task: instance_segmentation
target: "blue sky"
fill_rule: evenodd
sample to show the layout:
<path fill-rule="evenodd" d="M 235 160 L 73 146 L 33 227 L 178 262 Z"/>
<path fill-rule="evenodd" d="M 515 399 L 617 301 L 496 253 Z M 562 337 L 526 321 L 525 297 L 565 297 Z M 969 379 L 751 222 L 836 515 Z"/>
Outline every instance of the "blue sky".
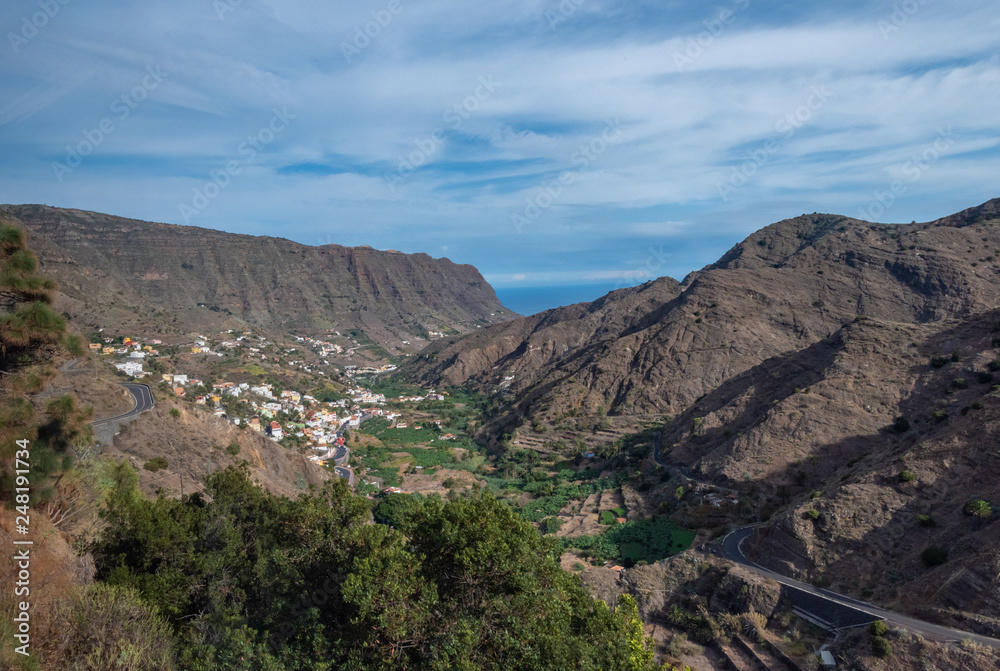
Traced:
<path fill-rule="evenodd" d="M 890 223 L 933 219 L 1000 196 L 1000 15 L 994 2 L 923 0 L 830 3 L 738 0 L 710 4 L 644 0 L 355 1 L 155 0 L 136 6 L 102 0 L 7 0 L 0 9 L 0 203 L 40 203 L 245 233 L 275 235 L 310 244 L 339 243 L 430 254 L 476 265 L 495 286 L 593 284 L 605 290 L 662 275 L 682 276 L 711 262 L 752 231 L 783 218 L 821 210 Z"/>

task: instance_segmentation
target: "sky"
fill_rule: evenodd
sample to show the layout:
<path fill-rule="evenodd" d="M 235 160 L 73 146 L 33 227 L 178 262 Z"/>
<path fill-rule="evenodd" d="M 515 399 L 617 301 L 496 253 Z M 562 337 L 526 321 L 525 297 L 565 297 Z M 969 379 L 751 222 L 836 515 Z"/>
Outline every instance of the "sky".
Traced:
<path fill-rule="evenodd" d="M 123 3 L 106 0 L 5 0 L 0 12 L 0 203 L 38 203 L 250 234 L 279 236 L 308 244 L 368 245 L 474 264 L 495 287 L 593 285 L 598 294 L 667 274 L 677 279 L 713 261 L 750 233 L 775 221 L 818 210 L 887 223 L 932 220 L 1000 196 L 1000 16 L 994 0 L 816 1 L 723 0 L 712 4 L 657 0 L 494 0 L 486 4 L 445 0 L 178 0 Z"/>

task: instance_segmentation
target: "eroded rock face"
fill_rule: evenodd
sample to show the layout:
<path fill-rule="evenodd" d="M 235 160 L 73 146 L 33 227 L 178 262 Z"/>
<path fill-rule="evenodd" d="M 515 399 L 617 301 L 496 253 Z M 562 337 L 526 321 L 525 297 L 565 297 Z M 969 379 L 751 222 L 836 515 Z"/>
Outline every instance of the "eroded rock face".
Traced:
<path fill-rule="evenodd" d="M 428 256 L 336 245 L 306 246 L 282 238 L 241 235 L 193 227 L 144 222 L 96 213 L 39 206 L 2 206 L 0 213 L 26 228 L 46 274 L 56 278 L 64 294 L 80 304 L 81 311 L 112 322 L 127 319 L 130 309 L 144 319 L 153 310 L 163 310 L 193 326 L 236 320 L 270 329 L 309 328 L 360 328 L 373 335 L 396 333 L 414 335 L 448 326 L 465 333 L 477 323 L 485 325 L 514 317 L 500 304 L 492 288 L 474 267 Z"/>

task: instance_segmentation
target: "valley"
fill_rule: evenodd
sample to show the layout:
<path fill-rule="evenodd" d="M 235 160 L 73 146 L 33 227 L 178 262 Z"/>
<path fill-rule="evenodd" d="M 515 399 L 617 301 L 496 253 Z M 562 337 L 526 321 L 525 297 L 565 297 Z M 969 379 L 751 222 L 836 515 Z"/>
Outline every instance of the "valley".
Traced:
<path fill-rule="evenodd" d="M 490 290 L 474 288 L 474 269 L 426 282 L 427 292 L 456 291 L 462 305 L 431 305 L 401 291 L 398 305 L 380 290 L 356 294 L 370 309 L 319 307 L 307 291 L 291 306 L 272 286 L 265 308 L 204 300 L 229 280 L 222 256 L 202 257 L 196 278 L 175 279 L 171 256 L 118 258 L 122 235 L 186 236 L 222 250 L 231 239 L 87 213 L 21 206 L 0 208 L 39 246 L 39 269 L 61 279 L 52 301 L 74 332 L 25 376 L 9 377 L 6 395 L 28 398 L 41 430 L 11 414 L 5 431 L 56 431 L 63 466 L 55 466 L 44 506 L 59 542 L 42 551 L 71 569 L 79 586 L 109 580 L 113 556 L 100 549 L 96 568 L 68 547 L 112 547 L 102 510 L 118 495 L 121 515 L 153 515 L 141 500 L 187 518 L 206 501 L 243 500 L 266 507 L 287 499 L 315 510 L 321 495 L 351 514 L 343 529 L 412 537 L 432 548 L 436 525 L 472 534 L 476 525 L 449 526 L 448 515 L 486 515 L 529 545 L 536 560 L 606 604 L 633 601 L 656 660 L 672 665 L 816 669 L 818 647 L 828 643 L 840 660 L 862 668 L 906 669 L 925 660 L 942 668 L 988 669 L 997 660 L 989 642 L 1000 637 L 998 510 L 1000 503 L 1000 217 L 997 200 L 938 221 L 889 226 L 830 215 L 805 215 L 766 227 L 681 283 L 665 277 L 594 300 L 521 318 L 504 310 Z M 890 631 L 868 619 L 836 632 L 770 577 L 779 576 L 899 615 Z M 274 239 L 241 241 L 240 255 L 283 249 L 317 263 L 317 251 Z M 100 422 L 127 413 L 133 403 L 122 383 L 148 387 L 153 405 L 122 424 Z M 970 634 L 967 643 L 905 631 L 906 617 Z M 359 259 L 384 252 L 336 250 L 357 278 L 367 274 Z M 252 621 L 265 629 L 275 614 L 262 605 Z M 310 270 L 272 270 L 280 285 Z M 737 557 L 725 540 L 735 531 L 743 541 Z M 394 576 L 385 574 L 379 588 L 392 589 Z M 427 262 L 414 258 L 404 275 Z"/>

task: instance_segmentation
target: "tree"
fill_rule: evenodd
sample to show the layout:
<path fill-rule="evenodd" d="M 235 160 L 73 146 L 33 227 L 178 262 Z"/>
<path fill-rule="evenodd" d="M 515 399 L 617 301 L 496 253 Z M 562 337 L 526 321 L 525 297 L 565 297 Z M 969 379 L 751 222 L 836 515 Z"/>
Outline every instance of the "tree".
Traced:
<path fill-rule="evenodd" d="M 67 320 L 53 310 L 55 283 L 50 279 L 36 274 L 38 262 L 34 253 L 27 248 L 24 231 L 6 223 L 0 223 L 0 375 L 8 373 L 13 369 L 31 363 L 50 354 L 65 332 Z"/>
<path fill-rule="evenodd" d="M 577 578 L 559 568 L 551 542 L 490 493 L 476 490 L 447 502 L 437 497 L 396 499 L 378 514 L 393 510 L 395 528 L 370 522 L 370 505 L 338 479 L 293 499 L 274 497 L 250 481 L 246 466 L 215 473 L 207 477 L 204 494 L 148 501 L 137 494 L 135 479 L 121 479 L 122 485 L 110 498 L 103 516 L 107 526 L 91 548 L 100 582 L 133 589 L 149 604 L 157 609 L 176 631 L 177 666 L 208 671 L 236 669 L 276 671 L 346 669 L 459 669 L 469 671 L 595 669 L 645 671 L 653 667 L 634 605 L 624 602 L 614 611 L 585 593 Z"/>

